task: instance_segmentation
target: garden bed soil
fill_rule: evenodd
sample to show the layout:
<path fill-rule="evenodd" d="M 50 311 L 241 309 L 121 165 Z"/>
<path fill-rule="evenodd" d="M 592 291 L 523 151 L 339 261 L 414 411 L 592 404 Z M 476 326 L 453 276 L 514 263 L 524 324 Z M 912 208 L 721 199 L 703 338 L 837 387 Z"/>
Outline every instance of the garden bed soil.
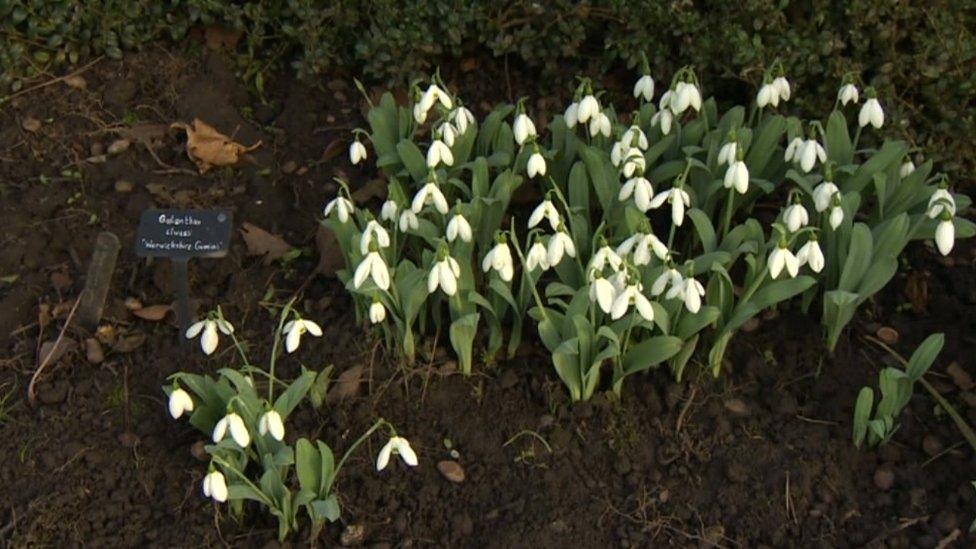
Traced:
<path fill-rule="evenodd" d="M 662 370 L 630 379 L 619 399 L 603 392 L 590 402 L 573 405 L 532 337 L 512 359 L 479 368 L 470 379 L 454 374 L 449 355 L 436 352 L 411 367 L 398 368 L 383 356 L 335 280 L 315 274 L 317 219 L 335 189 L 332 176 L 348 177 L 357 188 L 369 183 L 345 158 L 350 129 L 362 123 L 360 95 L 342 75 L 312 90 L 285 76 L 271 84 L 267 104 L 256 99 L 238 82 L 220 55 L 154 51 L 96 64 L 82 74 L 84 90 L 58 82 L 16 98 L 0 112 L 0 211 L 4 226 L 0 257 L 0 342 L 0 546 L 273 546 L 277 528 L 253 508 L 239 525 L 199 493 L 206 466 L 190 451 L 203 435 L 167 416 L 161 387 L 176 370 L 206 372 L 237 361 L 227 340 L 210 359 L 179 340 L 171 313 L 162 322 L 139 319 L 125 307 L 127 297 L 147 305 L 171 302 L 168 262 L 136 259 L 131 248 L 139 212 L 150 207 L 228 207 L 238 223 L 248 221 L 307 251 L 287 264 L 249 257 L 239 236 L 225 259 L 191 262 L 191 291 L 201 312 L 219 304 L 262 360 L 273 322 L 264 305 L 282 303 L 300 289 L 299 308 L 325 327 L 325 338 L 306 339 L 300 352 L 282 362 L 283 374 L 295 374 L 299 361 L 312 368 L 362 369 L 362 384 L 344 384 L 319 410 L 304 406 L 289 422 L 289 437 L 319 437 L 340 453 L 380 416 L 390 420 L 415 445 L 421 464 L 411 470 L 399 462 L 377 474 L 372 461 L 382 442 L 378 434 L 356 453 L 338 482 L 343 519 L 327 527 L 315 545 L 514 547 L 786 547 L 970 547 L 976 539 L 966 533 L 976 511 L 976 459 L 948 418 L 921 392 L 914 397 L 892 442 L 878 450 L 855 450 L 849 421 L 856 392 L 892 360 L 863 339 L 883 325 L 896 329 L 904 355 L 934 330 L 946 332 L 946 345 L 929 378 L 974 423 L 976 399 L 945 373 L 950 363 L 975 376 L 973 358 L 976 248 L 964 241 L 950 260 L 937 259 L 928 245 L 912 245 L 902 272 L 857 319 L 833 355 L 825 353 L 816 321 L 789 309 L 765 314 L 756 330 L 736 336 L 729 348 L 726 373 L 716 380 L 692 365 L 691 379 L 678 385 Z M 66 352 L 41 376 L 34 407 L 25 398 L 41 345 L 55 341 L 83 281 L 96 234 L 111 229 L 123 243 L 103 323 L 114 331 L 115 348 L 105 345 L 99 362 L 76 325 L 66 331 Z M 263 142 L 241 167 L 197 175 L 167 124 L 199 117 L 246 145 Z M 492 81 L 514 82 L 516 95 L 532 93 L 530 77 L 504 74 L 485 61 L 483 73 L 444 71 L 479 114 L 512 92 L 489 93 Z M 126 134 L 131 148 L 97 163 L 83 161 Z M 462 483 L 450 482 L 436 465 L 453 458 L 465 471 Z M 306 545 L 307 529 L 293 538 L 294 546 Z M 550 112 L 565 98 L 546 98 Z M 154 143 L 155 159 L 140 140 Z"/>

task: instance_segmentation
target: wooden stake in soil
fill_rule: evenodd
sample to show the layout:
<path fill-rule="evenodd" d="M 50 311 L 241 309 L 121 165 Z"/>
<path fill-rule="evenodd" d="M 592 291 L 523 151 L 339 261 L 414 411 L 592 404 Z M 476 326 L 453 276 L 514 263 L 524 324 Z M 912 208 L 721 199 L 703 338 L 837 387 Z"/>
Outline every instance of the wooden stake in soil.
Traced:
<path fill-rule="evenodd" d="M 110 232 L 101 232 L 97 237 L 87 275 L 84 289 L 80 296 L 77 315 L 79 324 L 85 329 L 91 332 L 96 331 L 102 316 L 105 302 L 120 249 L 120 242 L 116 235 Z"/>

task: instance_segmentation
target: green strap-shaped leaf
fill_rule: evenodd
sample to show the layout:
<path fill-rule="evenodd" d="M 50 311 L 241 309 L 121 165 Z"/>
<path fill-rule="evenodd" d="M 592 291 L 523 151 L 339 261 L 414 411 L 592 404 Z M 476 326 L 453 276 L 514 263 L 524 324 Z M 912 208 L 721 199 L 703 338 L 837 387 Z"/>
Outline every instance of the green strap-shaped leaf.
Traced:
<path fill-rule="evenodd" d="M 906 372 L 909 378 L 914 382 L 921 378 L 931 366 L 937 357 L 944 345 L 944 334 L 940 333 L 935 333 L 927 337 L 918 347 L 910 358 L 906 366 Z"/>
<path fill-rule="evenodd" d="M 691 208 L 687 213 L 694 225 L 700 241 L 702 244 L 703 253 L 709 253 L 715 250 L 717 246 L 717 240 L 715 231 L 710 219 L 704 212 L 697 208 Z"/>
<path fill-rule="evenodd" d="M 842 112 L 835 110 L 831 114 L 828 120 L 826 131 L 825 147 L 828 155 L 828 158 L 839 166 L 845 166 L 853 163 L 853 145 L 848 130 L 848 124 Z"/>
<path fill-rule="evenodd" d="M 852 229 L 849 247 L 838 285 L 838 289 L 845 291 L 855 291 L 871 263 L 873 252 L 873 238 L 869 227 L 863 223 L 855 223 Z"/>
<path fill-rule="evenodd" d="M 427 169 L 426 160 L 424 155 L 413 141 L 405 139 L 399 142 L 396 148 L 401 160 L 412 178 L 416 182 L 424 181 L 427 174 Z"/>
<path fill-rule="evenodd" d="M 856 448 L 860 448 L 867 434 L 869 421 L 874 399 L 874 391 L 869 387 L 863 387 L 860 391 L 856 401 L 853 417 L 853 442 Z"/>

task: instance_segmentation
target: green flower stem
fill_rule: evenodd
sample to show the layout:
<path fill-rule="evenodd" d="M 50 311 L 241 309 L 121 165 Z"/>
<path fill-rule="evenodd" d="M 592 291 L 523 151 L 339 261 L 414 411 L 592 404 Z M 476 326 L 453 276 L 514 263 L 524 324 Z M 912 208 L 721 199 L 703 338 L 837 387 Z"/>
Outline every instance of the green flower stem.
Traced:
<path fill-rule="evenodd" d="M 269 364 L 269 376 L 268 403 L 274 403 L 274 385 L 277 380 L 275 376 L 275 371 L 278 354 L 278 350 L 284 325 L 289 313 L 293 310 L 292 305 L 298 297 L 293 297 L 285 306 L 282 310 L 277 329 L 276 328 Z"/>
<path fill-rule="evenodd" d="M 731 221 L 733 213 L 733 208 L 735 196 L 735 186 L 729 188 L 728 199 L 726 204 L 725 213 L 723 221 L 722 236 L 723 240 L 727 236 L 730 229 Z"/>
<path fill-rule="evenodd" d="M 337 477 L 339 472 L 348 458 L 354 450 L 364 442 L 371 434 L 384 425 L 390 425 L 385 419 L 380 418 L 362 435 L 348 448 L 341 459 L 336 466 L 333 473 L 333 477 Z"/>
<path fill-rule="evenodd" d="M 231 472 L 263 498 L 263 503 L 272 509 L 277 508 L 273 500 L 272 500 L 257 486 L 232 464 L 217 455 L 213 455 L 212 459 L 222 467 Z"/>
<path fill-rule="evenodd" d="M 523 274 L 526 268 L 526 261 L 517 237 L 514 226 L 514 220 L 513 218 L 510 229 L 511 241 L 522 264 L 523 270 Z M 550 321 L 548 314 L 544 306 L 535 284 L 534 283 L 529 285 L 530 287 L 537 305 L 546 321 Z"/>

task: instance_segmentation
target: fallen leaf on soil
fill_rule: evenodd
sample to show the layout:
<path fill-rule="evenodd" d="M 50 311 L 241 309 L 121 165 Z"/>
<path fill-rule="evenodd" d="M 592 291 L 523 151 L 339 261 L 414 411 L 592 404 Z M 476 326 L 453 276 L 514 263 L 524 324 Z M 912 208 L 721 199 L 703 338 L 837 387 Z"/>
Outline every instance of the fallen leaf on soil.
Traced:
<path fill-rule="evenodd" d="M 339 375 L 327 397 L 331 401 L 340 401 L 358 394 L 362 380 L 361 376 L 363 369 L 363 365 L 357 365 L 345 371 Z"/>
<path fill-rule="evenodd" d="M 108 154 L 113 155 L 119 154 L 125 151 L 130 147 L 131 143 L 128 139 L 118 139 L 110 144 L 107 150 Z"/>
<path fill-rule="evenodd" d="M 899 333 L 894 329 L 890 327 L 886 326 L 882 326 L 877 330 L 876 334 L 879 339 L 883 342 L 888 345 L 893 345 L 897 343 L 899 339 Z"/>
<path fill-rule="evenodd" d="M 30 117 L 27 118 L 22 121 L 22 127 L 25 131 L 32 132 L 36 132 L 41 128 L 42 124 L 40 120 Z"/>
<path fill-rule="evenodd" d="M 133 142 L 149 143 L 154 140 L 159 140 L 166 136 L 168 126 L 164 124 L 152 123 L 147 123 L 136 123 L 131 126 L 117 130 L 118 135 L 123 138 Z"/>
<path fill-rule="evenodd" d="M 85 90 L 87 87 L 87 81 L 82 77 L 78 75 L 74 75 L 66 77 L 63 81 L 66 85 L 72 88 L 81 90 Z"/>
<path fill-rule="evenodd" d="M 161 304 L 157 305 L 152 305 L 133 310 L 131 311 L 133 315 L 144 320 L 153 321 L 160 321 L 164 319 L 171 309 L 171 305 L 164 305 Z"/>
<path fill-rule="evenodd" d="M 337 271 L 343 268 L 345 263 L 344 256 L 333 232 L 323 224 L 319 224 L 316 235 L 316 243 L 319 256 L 319 262 L 316 268 L 315 272 L 324 276 L 330 277 L 335 275 Z"/>
<path fill-rule="evenodd" d="M 269 265 L 275 260 L 279 259 L 292 250 L 292 246 L 283 240 L 280 236 L 274 235 L 255 225 L 245 221 L 241 226 L 240 231 L 245 241 L 248 255 L 263 255 L 263 265 Z"/>
<path fill-rule="evenodd" d="M 143 308 L 142 302 L 136 297 L 131 296 L 124 299 L 124 305 L 128 311 L 134 311 Z"/>
<path fill-rule="evenodd" d="M 749 415 L 749 409 L 747 404 L 743 400 L 736 398 L 725 401 L 724 406 L 728 411 L 734 415 L 741 416 Z"/>
<path fill-rule="evenodd" d="M 89 362 L 93 364 L 100 364 L 104 359 L 104 352 L 100 343 L 94 338 L 89 338 L 85 340 L 85 347 L 86 357 Z"/>
<path fill-rule="evenodd" d="M 329 143 L 324 149 L 321 156 L 321 161 L 329 161 L 338 157 L 341 153 L 345 151 L 348 143 L 345 139 L 337 138 L 329 142 Z"/>
<path fill-rule="evenodd" d="M 144 344 L 147 338 L 145 334 L 138 333 L 125 336 L 118 339 L 113 346 L 113 348 L 116 352 L 125 353 L 133 352 Z"/>
<path fill-rule="evenodd" d="M 101 343 L 105 345 L 112 346 L 117 338 L 117 334 L 115 328 L 111 325 L 105 324 L 98 327 L 95 334 L 96 339 Z"/>
<path fill-rule="evenodd" d="M 374 179 L 352 192 L 351 197 L 355 203 L 360 204 L 367 202 L 374 198 L 381 200 L 385 199 L 387 195 L 387 183 L 380 179 Z"/>
<path fill-rule="evenodd" d="M 946 370 L 953 381 L 962 391 L 967 391 L 973 388 L 975 384 L 972 378 L 956 361 L 950 363 Z"/>
<path fill-rule="evenodd" d="M 928 288 L 928 273 L 924 271 L 914 270 L 908 276 L 904 292 L 911 303 L 914 312 L 921 314 L 926 314 L 929 299 Z"/>
<path fill-rule="evenodd" d="M 46 363 L 49 366 L 55 363 L 69 352 L 76 350 L 78 343 L 68 336 L 64 336 L 55 348 L 56 340 L 50 340 L 43 342 L 39 350 L 37 363 L 39 366 Z"/>
<path fill-rule="evenodd" d="M 178 122 L 170 125 L 171 128 L 184 130 L 187 135 L 187 153 L 189 157 L 197 166 L 201 174 L 215 166 L 227 166 L 236 164 L 240 159 L 241 155 L 257 148 L 261 145 L 261 140 L 248 147 L 234 141 L 211 126 L 198 119 L 194 119 L 191 125 Z"/>

